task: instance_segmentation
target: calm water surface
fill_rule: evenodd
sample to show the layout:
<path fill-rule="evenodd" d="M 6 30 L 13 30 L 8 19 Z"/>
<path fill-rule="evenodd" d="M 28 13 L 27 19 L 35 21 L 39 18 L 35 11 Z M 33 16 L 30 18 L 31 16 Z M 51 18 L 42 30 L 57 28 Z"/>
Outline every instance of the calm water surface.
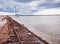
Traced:
<path fill-rule="evenodd" d="M 25 24 L 25 26 L 26 26 L 37 35 L 43 38 L 52 44 L 60 44 L 60 16 L 18 16 L 20 17 L 16 16 L 11 16 L 12 18 L 16 20 L 16 21 L 20 23 Z"/>

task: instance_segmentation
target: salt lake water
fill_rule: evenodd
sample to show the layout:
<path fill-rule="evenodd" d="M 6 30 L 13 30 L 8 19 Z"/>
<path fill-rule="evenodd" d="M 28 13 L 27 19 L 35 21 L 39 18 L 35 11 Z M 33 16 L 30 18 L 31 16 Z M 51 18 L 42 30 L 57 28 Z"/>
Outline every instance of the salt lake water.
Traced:
<path fill-rule="evenodd" d="M 13 19 L 20 23 L 25 25 L 25 26 L 29 28 L 29 30 L 31 30 L 33 32 L 37 35 L 41 37 L 45 40 L 52 44 L 60 44 L 60 16 L 11 16 Z"/>

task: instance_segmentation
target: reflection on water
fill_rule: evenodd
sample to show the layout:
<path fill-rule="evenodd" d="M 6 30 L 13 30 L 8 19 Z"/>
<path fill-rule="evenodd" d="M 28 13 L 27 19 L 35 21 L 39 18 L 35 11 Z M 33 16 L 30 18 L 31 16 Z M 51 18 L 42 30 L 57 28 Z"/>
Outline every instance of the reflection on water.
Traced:
<path fill-rule="evenodd" d="M 32 31 L 39 36 L 41 36 L 43 38 L 44 38 L 44 36 L 47 41 L 51 41 L 52 43 L 53 44 L 60 44 L 60 16 L 23 16 L 15 17 L 17 16 L 12 16 L 13 18 L 14 19 L 20 23 L 24 23 L 27 27 L 29 27 L 31 31 Z"/>

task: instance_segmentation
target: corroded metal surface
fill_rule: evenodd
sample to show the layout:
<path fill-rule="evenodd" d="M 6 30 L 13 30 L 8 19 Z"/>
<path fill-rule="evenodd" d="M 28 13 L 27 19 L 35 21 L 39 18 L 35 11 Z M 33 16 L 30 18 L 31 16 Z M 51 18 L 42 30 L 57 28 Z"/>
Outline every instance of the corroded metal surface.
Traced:
<path fill-rule="evenodd" d="M 40 38 L 36 35 L 30 31 L 25 27 L 22 25 L 18 23 L 8 16 L 4 18 L 8 21 L 7 22 L 8 28 L 7 26 L 8 30 L 7 32 L 9 33 L 7 35 L 9 36 L 6 41 L 1 44 L 10 44 L 8 43 L 13 44 L 48 44 L 48 43 Z"/>

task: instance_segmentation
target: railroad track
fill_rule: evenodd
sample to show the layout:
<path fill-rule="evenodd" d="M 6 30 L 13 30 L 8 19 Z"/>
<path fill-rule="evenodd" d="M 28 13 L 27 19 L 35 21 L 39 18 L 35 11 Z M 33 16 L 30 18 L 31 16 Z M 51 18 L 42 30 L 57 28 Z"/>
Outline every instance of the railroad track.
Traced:
<path fill-rule="evenodd" d="M 9 39 L 4 43 L 1 44 L 20 44 L 20 42 L 17 36 L 17 35 L 12 27 L 9 22 L 10 21 L 7 22 L 8 26 L 8 28 L 7 26 L 8 30 L 9 34 L 8 32 Z"/>
<path fill-rule="evenodd" d="M 30 31 L 25 27 L 22 25 L 21 25 L 9 17 L 6 18 L 8 22 L 9 35 L 10 37 L 6 43 L 2 43 L 5 44 L 50 44 L 40 38 Z"/>

